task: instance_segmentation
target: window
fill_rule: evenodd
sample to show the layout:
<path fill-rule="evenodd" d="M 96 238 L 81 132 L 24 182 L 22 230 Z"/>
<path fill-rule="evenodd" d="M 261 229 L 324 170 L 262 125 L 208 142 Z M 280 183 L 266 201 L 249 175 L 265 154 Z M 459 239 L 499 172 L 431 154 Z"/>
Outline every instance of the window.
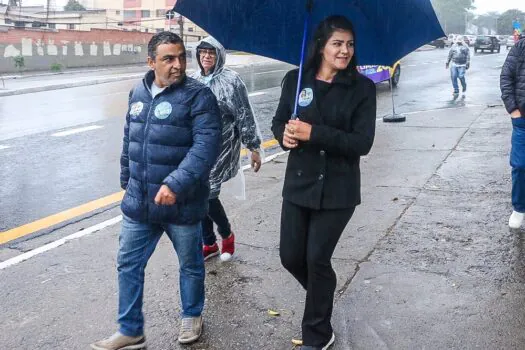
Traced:
<path fill-rule="evenodd" d="M 166 10 L 164 9 L 157 9 L 156 12 L 156 17 L 165 17 L 166 13 Z"/>
<path fill-rule="evenodd" d="M 192 27 L 188 27 L 188 32 L 194 32 L 194 28 Z"/>
<path fill-rule="evenodd" d="M 68 29 L 71 30 L 75 30 L 75 24 L 68 24 Z"/>
<path fill-rule="evenodd" d="M 116 15 L 120 15 L 121 13 L 121 11 L 120 10 L 116 10 L 115 13 Z"/>
<path fill-rule="evenodd" d="M 56 29 L 56 24 L 54 23 L 49 23 L 48 26 L 49 29 Z"/>
<path fill-rule="evenodd" d="M 124 19 L 136 18 L 136 11 L 134 10 L 124 10 Z"/>
<path fill-rule="evenodd" d="M 5 24 L 12 24 L 13 22 L 11 19 L 7 18 L 5 18 Z"/>
<path fill-rule="evenodd" d="M 164 30 L 164 28 L 157 28 L 156 31 L 158 33 L 165 31 Z"/>
<path fill-rule="evenodd" d="M 150 10 L 142 10 L 141 13 L 141 18 L 149 18 L 150 16 Z"/>

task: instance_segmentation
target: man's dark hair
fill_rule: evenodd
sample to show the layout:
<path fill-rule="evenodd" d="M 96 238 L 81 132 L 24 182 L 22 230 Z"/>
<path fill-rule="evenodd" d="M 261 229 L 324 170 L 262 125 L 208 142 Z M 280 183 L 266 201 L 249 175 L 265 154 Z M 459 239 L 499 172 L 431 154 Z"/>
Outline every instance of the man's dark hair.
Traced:
<path fill-rule="evenodd" d="M 163 31 L 154 35 L 150 40 L 148 44 L 148 55 L 151 59 L 155 60 L 158 46 L 164 44 L 180 44 L 184 45 L 183 41 L 180 36 L 172 32 L 167 31 Z"/>

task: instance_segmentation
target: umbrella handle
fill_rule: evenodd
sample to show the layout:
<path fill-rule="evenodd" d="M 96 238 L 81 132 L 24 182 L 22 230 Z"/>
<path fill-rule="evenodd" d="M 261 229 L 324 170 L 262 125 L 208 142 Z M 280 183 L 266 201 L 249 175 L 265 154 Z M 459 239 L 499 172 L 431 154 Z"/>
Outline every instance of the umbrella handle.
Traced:
<path fill-rule="evenodd" d="M 294 112 L 291 117 L 291 119 L 298 119 L 298 114 L 297 114 L 300 91 L 301 91 L 301 85 L 305 53 L 306 49 L 306 45 L 308 37 L 308 32 L 310 24 L 311 17 L 313 5 L 313 0 L 307 0 L 306 7 L 306 15 L 304 23 L 304 28 L 302 45 L 301 52 L 299 71 L 296 93 L 294 108 Z"/>

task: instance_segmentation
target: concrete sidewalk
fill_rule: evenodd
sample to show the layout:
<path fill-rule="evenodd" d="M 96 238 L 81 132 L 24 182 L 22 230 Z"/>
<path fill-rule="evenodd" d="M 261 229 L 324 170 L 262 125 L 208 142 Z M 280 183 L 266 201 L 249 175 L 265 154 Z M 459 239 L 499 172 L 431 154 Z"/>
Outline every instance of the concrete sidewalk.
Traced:
<path fill-rule="evenodd" d="M 333 323 L 336 333 L 336 349 L 524 349 L 524 246 L 521 233 L 508 231 L 507 220 L 511 211 L 508 157 L 511 131 L 510 121 L 502 108 L 466 107 L 460 109 L 431 111 L 410 115 L 406 123 L 394 125 L 378 122 L 376 142 L 370 155 L 362 160 L 363 203 L 356 211 L 335 252 L 333 265 L 339 277 Z M 240 202 L 224 196 L 238 242 L 235 260 L 229 263 L 213 260 L 207 263 L 207 301 L 205 313 L 205 331 L 201 341 L 185 349 L 291 349 L 291 337 L 299 337 L 304 295 L 299 285 L 280 265 L 278 247 L 281 194 L 286 155 L 264 165 L 259 174 L 246 173 L 248 200 Z M 0 318 L 0 344 L 3 348 L 86 349 L 89 343 L 113 332 L 117 298 L 115 262 L 119 224 L 0 271 L 3 312 Z M 164 236 L 147 269 L 145 298 L 146 332 L 150 349 L 181 349 L 176 341 L 179 309 L 177 262 L 168 240 Z M 3 259 L 119 214 L 116 208 L 48 236 L 13 244 L 0 252 Z M 268 316 L 268 309 L 279 311 L 279 317 Z"/>
<path fill-rule="evenodd" d="M 119 66 L 66 70 L 62 72 L 55 73 L 47 72 L 30 72 L 18 75 L 0 76 L 0 97 L 44 91 L 62 89 L 106 83 L 137 79 L 143 77 L 145 73 L 149 68 L 146 64 L 141 65 Z M 226 66 L 231 67 L 245 67 L 262 65 L 267 64 L 279 64 L 280 62 L 275 60 L 260 56 L 245 54 L 229 54 L 227 58 Z M 188 61 L 188 72 L 194 71 L 197 67 L 195 59 Z"/>

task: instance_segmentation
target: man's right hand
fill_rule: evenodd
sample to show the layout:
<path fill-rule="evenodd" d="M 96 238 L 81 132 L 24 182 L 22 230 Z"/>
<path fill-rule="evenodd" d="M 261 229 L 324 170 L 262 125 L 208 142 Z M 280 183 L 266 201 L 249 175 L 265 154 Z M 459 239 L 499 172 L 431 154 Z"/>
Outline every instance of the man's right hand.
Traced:
<path fill-rule="evenodd" d="M 511 113 L 511 118 L 520 118 L 522 116 L 520 111 L 517 109 L 512 112 Z"/>
<path fill-rule="evenodd" d="M 449 63 L 446 63 L 446 69 L 449 69 Z"/>
<path fill-rule="evenodd" d="M 172 192 L 170 188 L 166 185 L 162 185 L 159 190 L 154 200 L 155 204 L 160 205 L 174 205 L 176 202 L 176 194 Z"/>

